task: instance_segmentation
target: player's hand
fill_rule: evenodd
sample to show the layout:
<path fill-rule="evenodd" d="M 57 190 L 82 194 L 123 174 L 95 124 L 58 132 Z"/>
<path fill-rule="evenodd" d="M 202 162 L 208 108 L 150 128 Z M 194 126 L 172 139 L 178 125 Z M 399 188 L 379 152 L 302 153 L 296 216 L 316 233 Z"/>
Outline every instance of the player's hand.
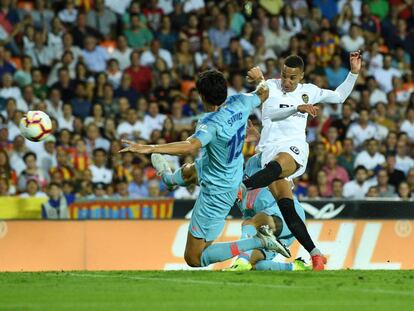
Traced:
<path fill-rule="evenodd" d="M 254 83 L 258 84 L 260 81 L 264 80 L 264 77 L 259 67 L 257 66 L 255 67 L 254 67 L 247 72 L 247 76 L 246 78 L 248 83 Z"/>
<path fill-rule="evenodd" d="M 260 134 L 259 132 L 253 124 L 251 120 L 249 118 L 248 123 L 248 124 L 246 132 L 246 136 L 245 141 L 248 142 L 256 142 L 260 140 Z"/>
<path fill-rule="evenodd" d="M 121 142 L 126 145 L 128 146 L 118 151 L 119 153 L 130 152 L 142 154 L 148 154 L 153 152 L 153 146 L 151 145 L 146 145 L 138 144 L 128 140 L 122 140 Z"/>
<path fill-rule="evenodd" d="M 362 66 L 362 60 L 361 56 L 362 54 L 361 50 L 356 51 L 358 52 L 354 52 L 350 53 L 350 62 L 351 72 L 354 74 L 359 74 L 360 71 Z"/>
<path fill-rule="evenodd" d="M 306 104 L 302 104 L 297 107 L 297 110 L 302 113 L 307 113 L 312 117 L 316 117 L 318 113 L 319 107 L 318 107 L 314 105 Z"/>

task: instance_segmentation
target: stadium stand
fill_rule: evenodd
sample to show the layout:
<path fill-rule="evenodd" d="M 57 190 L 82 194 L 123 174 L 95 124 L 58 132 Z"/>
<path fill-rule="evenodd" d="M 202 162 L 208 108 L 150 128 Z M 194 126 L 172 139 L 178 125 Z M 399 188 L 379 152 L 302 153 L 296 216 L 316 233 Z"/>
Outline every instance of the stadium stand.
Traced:
<path fill-rule="evenodd" d="M 150 144 L 185 140 L 192 132 L 199 116 L 203 113 L 201 103 L 194 88 L 194 78 L 199 71 L 214 67 L 224 72 L 229 82 L 229 95 L 253 89 L 244 79 L 248 68 L 259 65 L 267 78 L 278 78 L 280 65 L 288 54 L 302 55 L 306 65 L 305 80 L 325 88 L 335 88 L 347 75 L 349 65 L 348 52 L 359 49 L 363 51 L 364 67 L 354 91 L 342 107 L 333 105 L 323 107 L 318 117 L 309 121 L 308 138 L 312 150 L 307 172 L 296 183 L 296 193 L 299 198 L 354 198 L 375 197 L 414 200 L 414 6 L 403 0 L 248 1 L 169 0 L 131 1 L 104 0 L 28 1 L 0 0 L 0 196 L 42 197 L 47 193 L 53 201 L 62 191 L 68 204 L 75 199 L 110 197 L 152 198 L 158 197 L 194 198 L 198 189 L 169 191 L 159 181 L 147 156 L 118 155 L 122 137 Z M 32 143 L 19 136 L 18 122 L 26 110 L 43 110 L 53 118 L 55 129 L 54 136 L 41 143 Z M 255 142 L 249 141 L 242 150 L 246 159 L 254 153 Z M 173 168 L 195 159 L 168 157 Z M 259 129 L 260 110 L 251 117 Z"/>

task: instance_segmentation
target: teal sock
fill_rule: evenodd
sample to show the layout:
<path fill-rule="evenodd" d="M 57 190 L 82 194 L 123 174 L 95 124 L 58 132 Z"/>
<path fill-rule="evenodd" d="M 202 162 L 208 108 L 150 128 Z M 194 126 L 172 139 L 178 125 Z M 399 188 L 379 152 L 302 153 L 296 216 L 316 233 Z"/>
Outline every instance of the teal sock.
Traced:
<path fill-rule="evenodd" d="M 242 228 L 242 232 L 241 237 L 242 239 L 247 238 L 249 238 L 255 236 L 257 232 L 256 228 L 252 225 L 243 225 Z"/>
<path fill-rule="evenodd" d="M 182 176 L 182 169 L 180 168 L 173 173 L 166 173 L 166 172 L 161 175 L 161 177 L 163 181 L 167 186 L 172 187 L 177 185 L 180 186 L 186 186 L 186 184 L 183 179 Z"/>
<path fill-rule="evenodd" d="M 256 270 L 263 270 L 282 271 L 292 271 L 293 269 L 293 264 L 291 263 L 285 263 L 277 262 L 270 260 L 261 260 L 255 264 Z"/>
<path fill-rule="evenodd" d="M 250 250 L 263 247 L 261 241 L 257 238 L 251 238 L 247 239 L 239 240 L 232 242 L 216 243 L 211 245 L 204 250 L 201 255 L 201 266 L 205 267 L 213 263 L 224 261 L 233 257 L 240 255 L 240 253 Z"/>
<path fill-rule="evenodd" d="M 241 239 L 243 239 L 250 238 L 256 235 L 257 231 L 255 227 L 252 225 L 244 225 L 242 226 L 242 230 Z M 250 251 L 243 252 L 242 251 L 238 257 L 239 258 L 246 259 L 244 260 L 249 261 L 252 253 L 251 249 Z"/>

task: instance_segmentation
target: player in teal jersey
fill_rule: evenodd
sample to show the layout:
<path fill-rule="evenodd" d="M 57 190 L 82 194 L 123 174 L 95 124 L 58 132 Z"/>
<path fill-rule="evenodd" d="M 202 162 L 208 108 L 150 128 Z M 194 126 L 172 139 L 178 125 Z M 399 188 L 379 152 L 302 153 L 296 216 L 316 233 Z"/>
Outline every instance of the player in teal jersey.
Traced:
<path fill-rule="evenodd" d="M 244 220 L 242 224 L 242 239 L 249 238 L 253 236 L 257 233 L 257 229 L 264 225 L 268 226 L 276 237 L 288 248 L 294 241 L 294 237 L 287 226 L 279 209 L 270 191 L 266 188 L 252 190 L 248 192 L 244 200 L 238 204 Z M 292 263 L 284 263 L 272 261 L 276 255 L 274 252 L 270 252 L 263 249 L 242 252 L 232 266 L 224 270 L 229 271 L 245 271 L 253 269 L 260 270 L 283 270 L 287 271 L 296 270 L 311 270 L 301 259 L 297 259 Z M 153 165 L 161 176 L 164 182 L 170 187 L 177 186 L 188 186 L 191 184 L 198 184 L 198 177 L 201 173 L 202 168 L 198 160 L 194 163 L 185 164 L 183 167 L 172 173 L 167 161 L 161 154 L 152 154 L 152 161 Z M 247 161 L 245 171 L 245 175 L 250 176 L 261 169 L 261 154 L 256 154 Z M 295 209 L 303 221 L 305 220 L 305 213 L 300 203 L 295 198 Z"/>
<path fill-rule="evenodd" d="M 241 153 L 245 137 L 247 120 L 252 111 L 263 103 L 268 97 L 268 90 L 265 84 L 259 85 L 254 93 L 231 96 L 227 99 L 227 84 L 223 74 L 215 70 L 208 70 L 199 75 L 196 86 L 202 100 L 206 114 L 199 122 L 195 134 L 185 141 L 161 145 L 143 145 L 128 141 L 123 141 L 127 146 L 119 152 L 132 152 L 144 154 L 150 154 L 155 153 L 176 155 L 195 154 L 202 148 L 202 154 L 198 179 L 201 187 L 200 194 L 196 201 L 191 219 L 184 257 L 188 265 L 195 267 L 206 266 L 213 263 L 231 258 L 249 250 L 261 248 L 279 252 L 286 257 L 290 257 L 289 251 L 277 240 L 266 226 L 260 228 L 254 237 L 227 243 L 212 243 L 222 231 L 226 217 L 236 198 L 243 174 L 243 159 Z"/>
<path fill-rule="evenodd" d="M 263 225 L 268 225 L 276 237 L 287 247 L 291 245 L 295 239 L 284 220 L 281 212 L 270 191 L 266 188 L 260 188 L 248 192 L 243 201 L 238 203 L 239 208 L 243 216 L 242 230 L 242 234 L 241 238 L 247 238 L 256 234 L 258 228 Z M 226 269 L 228 271 L 242 271 L 254 269 L 259 270 L 283 270 L 287 271 L 296 270 L 310 270 L 311 268 L 305 264 L 301 259 L 297 259 L 292 263 L 284 263 L 273 261 L 276 255 L 274 252 L 269 252 L 265 250 L 255 250 L 242 253 L 230 268 Z M 245 169 L 245 176 L 250 176 L 262 169 L 261 164 L 261 154 L 256 154 L 247 161 Z M 305 213 L 303 208 L 298 200 L 294 198 L 295 207 L 296 211 L 302 220 L 305 221 Z"/>

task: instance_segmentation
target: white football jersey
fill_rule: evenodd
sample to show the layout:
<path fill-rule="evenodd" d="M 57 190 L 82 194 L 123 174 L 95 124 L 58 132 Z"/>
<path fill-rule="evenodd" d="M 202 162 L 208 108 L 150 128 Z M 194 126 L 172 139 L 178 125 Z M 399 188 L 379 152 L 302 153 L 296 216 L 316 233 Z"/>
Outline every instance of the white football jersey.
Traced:
<path fill-rule="evenodd" d="M 283 120 L 275 121 L 271 120 L 269 113 L 277 110 L 281 111 L 286 108 L 295 107 L 304 104 L 314 104 L 323 102 L 336 103 L 341 103 L 342 101 L 338 92 L 319 88 L 313 84 L 299 84 L 293 92 L 283 92 L 280 79 L 270 79 L 266 81 L 269 88 L 269 98 L 263 103 L 262 112 L 262 124 L 263 128 L 261 134 L 261 138 L 258 147 L 258 151 L 263 151 L 264 145 L 269 144 L 278 143 L 282 141 L 289 141 L 293 140 L 306 142 L 306 130 L 308 114 L 297 112 Z"/>

